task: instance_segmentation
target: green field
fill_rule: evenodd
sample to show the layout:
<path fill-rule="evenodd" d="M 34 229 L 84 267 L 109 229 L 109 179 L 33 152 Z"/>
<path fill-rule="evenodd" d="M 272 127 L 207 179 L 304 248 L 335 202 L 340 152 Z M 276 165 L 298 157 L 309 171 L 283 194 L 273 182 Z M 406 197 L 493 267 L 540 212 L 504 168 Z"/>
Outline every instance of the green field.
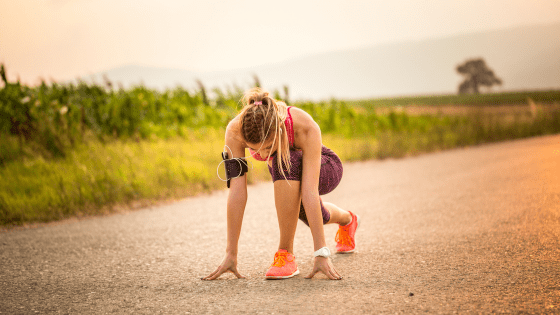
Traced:
<path fill-rule="evenodd" d="M 3 65 L 0 91 L 0 225 L 6 226 L 49 221 L 78 216 L 95 215 L 171 199 L 181 198 L 226 187 L 215 175 L 223 145 L 224 128 L 240 109 L 241 87 L 228 91 L 208 90 L 201 85 L 198 90 L 189 91 L 179 87 L 173 90 L 157 91 L 140 86 L 128 89 L 115 89 L 109 81 L 102 85 L 81 83 L 77 84 L 44 83 L 36 87 L 22 85 L 18 82 L 7 82 Z M 324 144 L 333 149 L 345 161 L 399 157 L 484 143 L 560 132 L 560 91 L 542 91 L 462 96 L 431 96 L 352 101 L 333 100 L 321 102 L 290 102 L 310 113 L 321 127 Z M 255 162 L 248 176 L 250 183 L 270 179 L 264 163 Z M 455 111 L 466 106 L 468 111 Z M 284 98 L 276 91 L 275 98 Z"/>
<path fill-rule="evenodd" d="M 371 109 L 372 108 L 387 107 L 408 106 L 412 105 L 431 106 L 458 105 L 481 106 L 511 105 L 526 104 L 529 99 L 537 103 L 547 104 L 560 103 L 560 90 L 549 90 L 545 91 L 529 91 L 477 94 L 445 95 L 410 96 L 404 97 L 382 98 L 349 101 L 349 105 Z"/>

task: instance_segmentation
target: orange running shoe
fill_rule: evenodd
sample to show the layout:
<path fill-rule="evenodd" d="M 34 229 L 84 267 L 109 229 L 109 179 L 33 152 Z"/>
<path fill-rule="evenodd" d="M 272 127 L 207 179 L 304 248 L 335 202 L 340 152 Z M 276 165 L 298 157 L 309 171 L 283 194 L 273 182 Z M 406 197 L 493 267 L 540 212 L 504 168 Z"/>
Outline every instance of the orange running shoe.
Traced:
<path fill-rule="evenodd" d="M 296 264 L 294 255 L 283 249 L 279 249 L 276 253 L 274 257 L 274 261 L 266 274 L 266 279 L 284 279 L 292 277 L 298 275 L 299 271 Z"/>
<path fill-rule="evenodd" d="M 360 222 L 360 218 L 356 215 L 349 211 L 352 217 L 352 221 L 348 224 L 343 226 L 339 224 L 339 228 L 335 237 L 335 241 L 337 242 L 336 249 L 337 253 L 350 253 L 354 252 L 355 248 L 355 233 L 358 227 Z"/>

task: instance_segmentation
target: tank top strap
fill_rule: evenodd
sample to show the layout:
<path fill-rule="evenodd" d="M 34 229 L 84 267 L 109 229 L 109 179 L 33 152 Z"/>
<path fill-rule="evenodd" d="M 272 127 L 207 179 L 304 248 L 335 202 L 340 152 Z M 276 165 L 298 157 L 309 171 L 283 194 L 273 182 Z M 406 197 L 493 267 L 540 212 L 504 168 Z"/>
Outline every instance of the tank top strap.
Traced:
<path fill-rule="evenodd" d="M 294 138 L 293 120 L 291 115 L 290 110 L 292 107 L 293 106 L 289 106 L 287 109 L 287 116 L 285 120 L 285 125 L 288 136 L 290 147 L 293 147 L 294 145 Z"/>

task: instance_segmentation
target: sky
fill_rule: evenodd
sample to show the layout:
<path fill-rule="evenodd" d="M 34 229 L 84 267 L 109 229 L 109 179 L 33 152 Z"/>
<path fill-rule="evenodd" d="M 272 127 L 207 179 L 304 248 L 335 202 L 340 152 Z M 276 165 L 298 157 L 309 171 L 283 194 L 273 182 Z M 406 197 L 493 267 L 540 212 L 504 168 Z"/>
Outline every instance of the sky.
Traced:
<path fill-rule="evenodd" d="M 68 80 L 125 65 L 133 64 L 201 71 L 228 70 L 284 61 L 306 55 L 324 52 L 371 46 L 384 43 L 428 39 L 517 26 L 560 22 L 560 0 L 383 0 L 289 0 L 279 1 L 245 0 L 228 1 L 152 0 L 0 0 L 0 62 L 5 65 L 10 78 L 19 77 L 24 83 L 35 84 L 41 79 Z"/>

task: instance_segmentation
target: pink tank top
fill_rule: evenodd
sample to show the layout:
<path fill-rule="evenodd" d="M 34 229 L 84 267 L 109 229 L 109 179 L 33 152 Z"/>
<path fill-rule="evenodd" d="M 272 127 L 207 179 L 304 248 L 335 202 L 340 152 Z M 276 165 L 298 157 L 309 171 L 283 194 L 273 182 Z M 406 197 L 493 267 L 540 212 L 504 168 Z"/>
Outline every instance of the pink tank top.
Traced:
<path fill-rule="evenodd" d="M 288 136 L 290 147 L 293 147 L 294 143 L 294 138 L 293 121 L 291 115 L 290 110 L 292 106 L 291 106 L 287 108 L 287 116 L 285 120 L 285 125 Z M 267 159 L 266 158 L 261 156 L 258 152 L 256 152 L 251 149 L 249 149 L 249 151 L 252 157 L 259 161 L 266 161 Z M 273 160 L 273 156 L 270 156 L 268 160 Z"/>

